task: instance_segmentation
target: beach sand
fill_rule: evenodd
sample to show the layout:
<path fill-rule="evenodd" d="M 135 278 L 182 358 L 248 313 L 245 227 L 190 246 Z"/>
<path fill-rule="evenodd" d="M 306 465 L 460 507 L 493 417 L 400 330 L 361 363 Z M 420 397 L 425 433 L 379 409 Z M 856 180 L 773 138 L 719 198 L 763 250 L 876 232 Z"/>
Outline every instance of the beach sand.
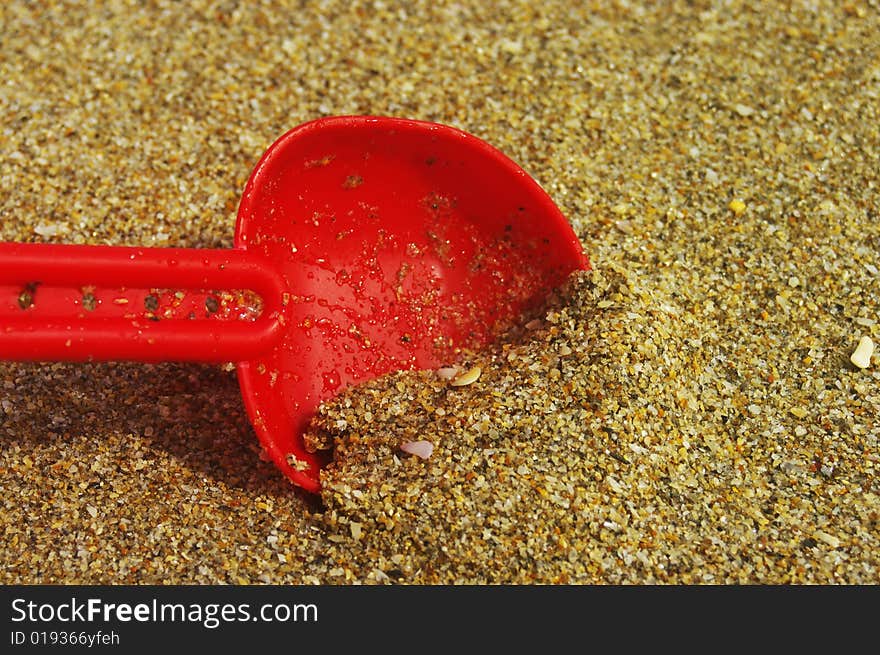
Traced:
<path fill-rule="evenodd" d="M 12 1 L 0 5 L 0 240 L 208 248 L 231 247 L 236 210 L 246 180 L 263 151 L 286 130 L 321 115 L 395 115 L 461 127 L 501 149 L 539 182 L 569 218 L 594 268 L 572 277 L 537 318 L 460 363 L 481 373 L 470 385 L 454 386 L 434 371 L 401 373 L 348 390 L 321 410 L 316 426 L 337 446 L 319 498 L 296 489 L 264 457 L 245 412 L 231 365 L 103 363 L 0 363 L 0 583 L 557 584 L 877 584 L 880 574 L 880 354 L 856 365 L 850 359 L 864 336 L 880 342 L 880 9 L 878 2 L 461 2 L 118 2 L 45 5 Z M 400 449 L 420 440 L 434 446 L 427 460 Z"/>

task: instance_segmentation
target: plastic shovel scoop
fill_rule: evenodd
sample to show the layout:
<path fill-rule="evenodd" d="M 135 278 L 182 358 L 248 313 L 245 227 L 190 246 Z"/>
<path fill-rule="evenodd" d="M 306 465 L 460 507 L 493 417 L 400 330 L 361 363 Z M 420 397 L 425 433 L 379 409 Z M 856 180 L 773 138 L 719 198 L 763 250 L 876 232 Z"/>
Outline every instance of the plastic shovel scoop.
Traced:
<path fill-rule="evenodd" d="M 396 118 L 349 116 L 317 119 L 290 130 L 271 146 L 253 170 L 240 202 L 233 249 L 191 249 L 0 243 L 0 359 L 23 361 L 89 361 L 100 360 L 234 362 L 248 416 L 268 456 L 295 484 L 316 493 L 325 455 L 308 453 L 301 435 L 319 404 L 347 386 L 399 369 L 431 368 L 451 363 L 459 349 L 480 347 L 495 338 L 500 327 L 540 300 L 574 270 L 590 266 L 567 220 L 539 185 L 501 152 L 473 136 L 448 126 Z"/>

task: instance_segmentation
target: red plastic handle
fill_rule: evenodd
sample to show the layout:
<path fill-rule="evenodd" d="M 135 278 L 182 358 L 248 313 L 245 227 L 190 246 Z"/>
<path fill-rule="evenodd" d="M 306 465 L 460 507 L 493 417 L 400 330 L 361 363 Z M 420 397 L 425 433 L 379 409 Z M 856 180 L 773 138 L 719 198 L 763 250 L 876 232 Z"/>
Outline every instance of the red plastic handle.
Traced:
<path fill-rule="evenodd" d="M 180 249 L 44 244 L 0 243 L 0 359 L 24 361 L 82 361 L 99 360 L 235 362 L 248 360 L 271 349 L 283 335 L 286 285 L 267 261 L 242 249 Z"/>

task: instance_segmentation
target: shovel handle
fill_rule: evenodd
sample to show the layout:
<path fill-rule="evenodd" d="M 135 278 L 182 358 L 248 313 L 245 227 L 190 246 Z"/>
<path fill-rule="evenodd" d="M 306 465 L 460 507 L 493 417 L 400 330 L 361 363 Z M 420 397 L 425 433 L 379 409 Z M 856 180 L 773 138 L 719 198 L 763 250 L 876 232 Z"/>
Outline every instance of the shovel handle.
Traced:
<path fill-rule="evenodd" d="M 0 243 L 0 359 L 23 361 L 88 361 L 99 360 L 229 362 L 246 361 L 270 350 L 283 336 L 285 283 L 265 259 L 241 249 L 192 249 L 46 244 Z"/>

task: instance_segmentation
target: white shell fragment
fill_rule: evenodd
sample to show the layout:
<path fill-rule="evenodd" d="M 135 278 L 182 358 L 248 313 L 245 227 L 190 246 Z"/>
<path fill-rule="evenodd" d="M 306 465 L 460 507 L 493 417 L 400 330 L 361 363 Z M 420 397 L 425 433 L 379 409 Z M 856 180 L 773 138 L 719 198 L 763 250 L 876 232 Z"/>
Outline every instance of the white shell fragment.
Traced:
<path fill-rule="evenodd" d="M 469 385 L 476 381 L 481 376 L 481 367 L 475 366 L 455 377 L 450 383 L 453 386 L 464 386 Z"/>
<path fill-rule="evenodd" d="M 855 351 L 851 354 L 850 361 L 859 368 L 864 369 L 868 367 L 874 350 L 874 344 L 871 338 L 866 335 L 862 336 Z"/>
<path fill-rule="evenodd" d="M 459 372 L 459 367 L 444 367 L 437 370 L 436 372 L 439 377 L 447 381 L 453 379 Z"/>
<path fill-rule="evenodd" d="M 68 228 L 66 224 L 62 223 L 43 223 L 37 225 L 34 229 L 35 233 L 41 236 L 48 237 L 53 237 L 67 232 Z"/>
<path fill-rule="evenodd" d="M 431 442 L 423 440 L 417 441 L 408 441 L 401 444 L 400 449 L 404 452 L 420 457 L 422 459 L 428 459 L 433 452 L 434 446 Z"/>

